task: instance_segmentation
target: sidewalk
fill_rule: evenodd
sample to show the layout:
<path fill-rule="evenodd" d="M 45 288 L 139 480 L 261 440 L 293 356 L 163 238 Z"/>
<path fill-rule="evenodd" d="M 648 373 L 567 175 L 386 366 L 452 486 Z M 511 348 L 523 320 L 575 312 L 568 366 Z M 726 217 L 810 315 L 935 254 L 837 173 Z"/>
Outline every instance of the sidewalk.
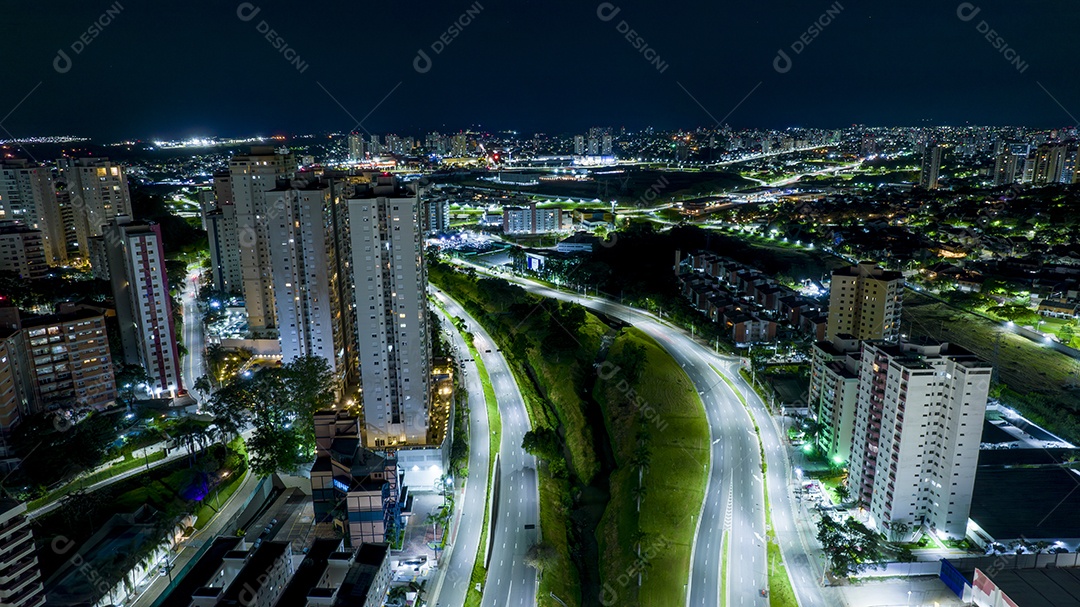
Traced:
<path fill-rule="evenodd" d="M 260 479 L 249 470 L 245 474 L 245 481 L 233 494 L 210 524 L 191 537 L 173 560 L 171 570 L 174 574 L 182 570 L 194 557 L 203 545 L 218 535 L 240 512 L 248 497 L 255 489 Z M 138 597 L 133 603 L 130 601 L 126 604 L 135 607 L 150 607 L 170 583 L 170 575 L 157 575 L 146 588 L 137 588 Z"/>

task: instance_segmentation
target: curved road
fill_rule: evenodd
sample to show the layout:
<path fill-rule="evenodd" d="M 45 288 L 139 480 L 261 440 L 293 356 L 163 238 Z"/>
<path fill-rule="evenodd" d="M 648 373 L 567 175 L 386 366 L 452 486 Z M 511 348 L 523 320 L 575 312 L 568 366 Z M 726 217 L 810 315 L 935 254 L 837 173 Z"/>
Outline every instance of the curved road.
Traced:
<path fill-rule="evenodd" d="M 436 311 L 445 324 L 456 359 L 460 362 L 459 368 L 463 373 L 463 384 L 467 389 L 470 414 L 468 476 L 459 499 L 460 517 L 448 543 L 442 581 L 435 588 L 428 602 L 432 604 L 455 606 L 464 604 L 477 553 L 487 498 L 487 480 L 489 476 L 489 423 L 483 390 L 476 363 L 472 358 L 461 334 L 443 312 L 436 306 Z M 450 300 L 436 290 L 439 301 L 445 305 Z"/>
<path fill-rule="evenodd" d="M 723 373 L 745 397 L 758 425 L 765 453 L 772 525 L 800 606 L 821 607 L 843 604 L 842 596 L 833 589 L 819 586 L 824 561 L 806 510 L 796 517 L 795 483 L 783 433 L 754 391 L 749 388 L 738 372 L 739 359 L 720 356 L 682 331 L 645 312 L 607 300 L 558 291 L 526 279 L 493 273 L 516 283 L 538 295 L 572 302 L 629 322 L 660 343 L 685 370 L 700 393 L 708 418 L 713 446 L 711 454 L 712 465 L 692 557 L 688 603 L 689 607 L 712 607 L 721 605 L 720 591 L 724 588 L 729 606 L 769 605 L 759 592 L 768 586 L 764 500 L 758 439 L 751 418 L 733 390 L 716 373 Z M 720 584 L 723 533 L 729 533 L 727 584 Z M 490 274 L 489 268 L 468 264 Z"/>
<path fill-rule="evenodd" d="M 499 475 L 500 489 L 499 507 L 494 526 L 494 540 L 488 568 L 487 582 L 483 590 L 482 607 L 531 607 L 536 605 L 538 582 L 536 571 L 524 563 L 525 554 L 532 545 L 540 541 L 539 498 L 535 459 L 521 448 L 524 435 L 530 428 L 530 421 L 516 381 L 505 359 L 483 327 L 456 302 L 441 292 L 434 291 L 449 314 L 464 319 L 487 371 L 499 405 L 502 428 Z M 457 603 L 444 603 L 449 607 L 456 607 Z"/>

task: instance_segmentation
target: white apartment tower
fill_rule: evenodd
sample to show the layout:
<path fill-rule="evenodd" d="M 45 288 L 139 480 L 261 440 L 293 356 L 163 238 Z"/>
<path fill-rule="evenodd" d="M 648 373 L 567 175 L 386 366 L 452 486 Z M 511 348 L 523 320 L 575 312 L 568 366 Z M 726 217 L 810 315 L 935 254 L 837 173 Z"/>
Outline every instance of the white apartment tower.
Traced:
<path fill-rule="evenodd" d="M 268 223 L 268 232 L 278 324 L 278 332 L 284 363 L 306 356 L 319 356 L 327 361 L 341 384 L 345 373 L 345 352 L 343 347 L 342 310 L 339 294 L 334 216 L 331 207 L 331 188 L 326 182 L 299 180 L 283 181 L 274 189 L 266 193 L 268 207 L 281 209 Z"/>
<path fill-rule="evenodd" d="M 850 336 L 839 335 L 831 341 L 818 342 L 813 347 L 808 403 L 810 411 L 821 427 L 817 437 L 817 445 L 830 461 L 838 465 L 849 462 L 858 388 L 860 345 L 859 341 Z"/>
<path fill-rule="evenodd" d="M 131 215 L 131 200 L 124 168 L 105 158 L 62 158 L 57 161 L 60 179 L 66 183 L 68 202 L 71 210 L 76 254 L 86 258 L 90 237 L 101 235 L 103 226 L 117 217 Z"/>
<path fill-rule="evenodd" d="M 854 496 L 869 508 L 869 515 L 878 528 L 886 528 L 893 522 L 904 522 L 914 529 L 923 527 L 954 538 L 963 538 L 966 533 L 987 397 L 993 366 L 952 344 L 932 342 L 891 344 L 881 341 L 868 341 L 863 344 L 853 433 L 849 485 Z"/>
<path fill-rule="evenodd" d="M 239 257 L 242 293 L 244 297 L 250 331 L 257 334 L 276 328 L 272 274 L 267 225 L 283 212 L 281 208 L 267 206 L 267 201 L 274 202 L 276 198 L 268 198 L 264 193 L 275 188 L 278 179 L 292 179 L 297 169 L 296 158 L 291 154 L 276 153 L 271 147 L 253 147 L 250 154 L 234 156 L 229 162 L 229 192 L 235 205 L 236 235 Z"/>
<path fill-rule="evenodd" d="M 375 448 L 404 444 L 426 444 L 428 431 L 430 358 L 426 293 L 427 279 L 423 253 L 421 205 L 418 195 L 398 189 L 391 176 L 381 176 L 365 196 L 358 193 L 348 200 L 355 313 L 355 325 L 366 428 L 366 445 Z"/>
<path fill-rule="evenodd" d="M 203 214 L 207 231 L 211 262 L 211 279 L 215 289 L 225 293 L 240 295 L 243 291 L 243 277 L 240 259 L 240 249 L 237 219 L 237 209 L 233 199 L 230 174 L 227 170 L 215 174 L 213 180 L 214 206 Z"/>
<path fill-rule="evenodd" d="M 858 340 L 881 339 L 894 342 L 899 340 L 904 278 L 900 272 L 883 270 L 872 262 L 861 262 L 857 265 L 836 270 L 832 273 L 826 340 L 830 340 L 839 335 L 848 335 Z"/>
<path fill-rule="evenodd" d="M 105 227 L 104 239 L 125 360 L 129 364 L 142 365 L 150 378 L 151 392 L 162 397 L 176 397 L 184 392 L 180 370 L 180 358 L 176 341 L 160 226 L 153 223 L 132 221 L 129 217 L 123 216 L 115 219 Z"/>
<path fill-rule="evenodd" d="M 51 171 L 48 167 L 33 165 L 22 159 L 0 161 L 0 221 L 19 221 L 31 228 L 40 230 L 42 234 L 46 264 L 55 265 L 66 263 L 67 255 L 64 233 L 64 225 L 56 195 L 56 190 Z"/>

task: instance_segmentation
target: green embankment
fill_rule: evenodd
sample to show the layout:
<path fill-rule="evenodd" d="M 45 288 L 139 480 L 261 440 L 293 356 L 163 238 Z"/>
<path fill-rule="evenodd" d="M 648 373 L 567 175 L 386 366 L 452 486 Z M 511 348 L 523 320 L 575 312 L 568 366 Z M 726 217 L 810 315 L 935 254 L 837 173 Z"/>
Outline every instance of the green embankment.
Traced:
<path fill-rule="evenodd" d="M 502 280 L 479 278 L 460 273 L 443 264 L 433 262 L 429 269 L 429 280 L 459 303 L 484 326 L 503 352 L 520 388 L 533 429 L 547 429 L 559 433 L 562 451 L 554 462 L 546 460 L 538 466 L 540 502 L 540 525 L 543 541 L 554 556 L 544 562 L 537 600 L 541 607 L 558 607 L 552 593 L 568 606 L 581 606 L 581 580 L 576 563 L 578 546 L 573 537 L 570 515 L 575 505 L 572 496 L 572 479 L 587 486 L 601 466 L 592 445 L 594 438 L 587 419 L 585 403 L 581 397 L 589 371 L 608 327 L 579 307 L 564 306 L 532 296 Z"/>
<path fill-rule="evenodd" d="M 696 523 L 706 488 L 710 446 L 709 431 L 702 402 L 686 373 L 659 344 L 633 327 L 620 333 L 608 351 L 607 364 L 601 367 L 594 394 L 604 409 L 604 417 L 618 467 L 610 476 L 610 500 L 596 534 L 600 548 L 601 575 L 607 592 L 615 592 L 622 603 L 646 606 L 684 605 L 685 594 Z M 638 573 L 643 571 L 642 585 L 638 588 Z M 639 492 L 639 470 L 644 493 Z"/>

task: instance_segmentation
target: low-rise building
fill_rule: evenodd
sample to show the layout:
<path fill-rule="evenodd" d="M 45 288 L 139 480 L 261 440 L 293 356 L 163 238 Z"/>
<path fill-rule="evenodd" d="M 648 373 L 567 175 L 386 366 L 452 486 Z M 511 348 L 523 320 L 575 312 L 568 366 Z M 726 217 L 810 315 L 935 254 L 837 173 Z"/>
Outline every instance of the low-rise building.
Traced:
<path fill-rule="evenodd" d="M 585 232 L 577 232 L 556 244 L 556 251 L 563 253 L 592 252 L 600 242 L 599 238 Z"/>
<path fill-rule="evenodd" d="M 407 500 L 407 488 L 403 487 L 399 477 L 395 450 L 376 451 L 363 447 L 357 418 L 338 411 L 319 411 L 315 415 L 316 459 L 310 474 L 316 523 L 336 524 L 344 528 L 352 546 L 359 546 L 365 542 L 374 543 L 387 541 L 389 533 L 396 528 L 401 528 L 401 505 Z"/>

